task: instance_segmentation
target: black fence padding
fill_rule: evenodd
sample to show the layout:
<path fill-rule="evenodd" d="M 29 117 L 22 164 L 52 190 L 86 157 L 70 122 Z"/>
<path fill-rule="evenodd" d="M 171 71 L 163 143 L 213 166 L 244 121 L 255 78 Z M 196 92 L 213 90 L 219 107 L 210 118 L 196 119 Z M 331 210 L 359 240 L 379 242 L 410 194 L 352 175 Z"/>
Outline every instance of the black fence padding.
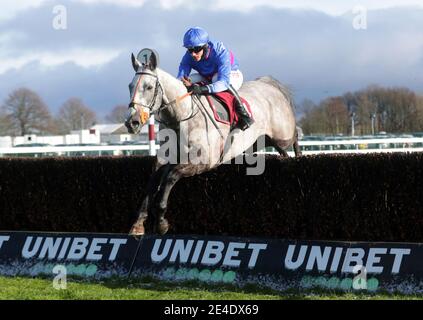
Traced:
<path fill-rule="evenodd" d="M 423 238 L 423 153 L 396 153 L 391 154 L 343 155 L 324 155 L 285 159 L 275 156 L 266 156 L 265 172 L 260 176 L 246 175 L 247 165 L 224 165 L 198 176 L 182 179 L 175 185 L 170 196 L 167 217 L 171 225 L 170 233 L 297 239 L 361 241 L 389 241 L 422 242 Z M 0 230 L 125 233 L 129 231 L 145 196 L 147 183 L 154 166 L 154 157 L 133 156 L 129 157 L 65 158 L 24 159 L 0 158 Z"/>

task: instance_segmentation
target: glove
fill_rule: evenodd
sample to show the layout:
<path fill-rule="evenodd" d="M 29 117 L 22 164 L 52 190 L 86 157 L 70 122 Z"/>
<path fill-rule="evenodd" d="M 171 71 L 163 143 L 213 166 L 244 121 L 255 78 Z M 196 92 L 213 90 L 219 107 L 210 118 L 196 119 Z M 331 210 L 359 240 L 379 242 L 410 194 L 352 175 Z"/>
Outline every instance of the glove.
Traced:
<path fill-rule="evenodd" d="M 182 79 L 181 77 L 181 80 L 186 87 L 188 88 L 193 85 L 192 84 L 192 83 L 190 78 L 186 76 L 185 75 Z"/>
<path fill-rule="evenodd" d="M 188 92 L 192 92 L 194 94 L 199 95 L 206 94 L 210 93 L 209 90 L 207 86 L 201 86 L 197 84 L 194 84 L 188 88 Z"/>

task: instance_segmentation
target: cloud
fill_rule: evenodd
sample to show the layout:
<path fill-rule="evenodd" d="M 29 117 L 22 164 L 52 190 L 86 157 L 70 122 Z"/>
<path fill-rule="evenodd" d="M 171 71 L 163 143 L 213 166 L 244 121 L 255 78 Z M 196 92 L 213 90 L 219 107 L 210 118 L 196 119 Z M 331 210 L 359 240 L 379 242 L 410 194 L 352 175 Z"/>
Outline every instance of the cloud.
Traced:
<path fill-rule="evenodd" d="M 26 64 L 24 68 L 19 70 L 15 69 L 11 69 L 0 77 L 0 82 L 1 102 L 14 90 L 20 87 L 27 87 L 39 94 L 47 104 L 53 113 L 57 113 L 61 105 L 68 99 L 72 97 L 79 97 L 93 110 L 102 118 L 117 104 L 122 103 L 127 103 L 129 95 L 128 85 L 133 75 L 133 70 L 129 58 L 125 55 L 120 55 L 109 63 L 107 68 L 98 68 L 94 70 L 78 66 L 70 62 L 63 64 L 58 68 L 46 68 L 36 61 Z"/>
<path fill-rule="evenodd" d="M 223 0 L 216 0 L 213 6 L 218 10 L 227 9 L 239 11 L 250 11 L 259 7 L 264 6 L 272 8 L 283 9 L 308 10 L 314 10 L 323 12 L 329 15 L 336 16 L 342 15 L 347 12 L 351 12 L 355 7 L 360 6 L 364 7 L 368 10 L 375 10 L 407 6 L 416 6 L 423 7 L 423 4 L 418 0 L 401 0 L 403 1 L 393 0 L 376 1 L 374 0 L 344 0 L 340 1 L 332 0 L 321 0 L 317 1 L 313 0 L 251 0 L 247 1 L 243 0 L 233 0 L 229 1 Z"/>
<path fill-rule="evenodd" d="M 69 51 L 59 52 L 29 52 L 19 56 L 15 56 L 11 58 L 0 56 L 0 74 L 4 73 L 12 69 L 22 69 L 24 66 L 33 62 L 39 62 L 41 68 L 53 68 L 70 62 L 76 65 L 84 68 L 99 67 L 110 62 L 120 54 L 120 50 L 106 49 L 74 48 Z"/>
<path fill-rule="evenodd" d="M 96 5 L 101 4 L 105 4 L 109 5 L 109 4 L 118 6 L 127 7 L 142 7 L 148 0 L 98 0 L 72 0 L 73 2 L 87 4 L 91 5 L 95 4 Z"/>
<path fill-rule="evenodd" d="M 335 0 L 249 0 L 216 0 L 212 2 L 208 0 L 70 0 L 70 3 L 74 3 L 86 5 L 107 5 L 125 8 L 140 8 L 149 3 L 156 3 L 160 8 L 169 10 L 180 7 L 203 10 L 229 10 L 241 12 L 248 12 L 260 7 L 264 7 L 280 9 L 309 10 L 314 10 L 335 16 L 341 15 L 351 11 L 358 6 L 362 6 L 369 10 L 378 10 L 396 7 L 413 6 L 423 8 L 422 0 L 386 0 L 382 1 L 376 0 L 345 0 L 341 1 Z M 59 1 L 49 0 L 2 0 L 2 9 L 0 12 L 0 20 L 13 17 L 20 11 L 38 7 L 44 4 L 48 4 L 52 5 L 56 4 L 67 5 Z"/>
<path fill-rule="evenodd" d="M 414 90 L 421 90 L 423 61 L 423 10 L 412 8 L 373 10 L 368 12 L 368 30 L 355 30 L 352 25 L 354 15 L 351 11 L 341 15 L 327 14 L 322 11 L 282 8 L 282 2 L 251 1 L 241 5 L 237 10 L 232 8 L 236 0 L 227 3 L 202 1 L 195 2 L 177 1 L 173 4 L 163 0 L 159 3 L 148 0 L 142 1 L 105 2 L 100 0 L 90 3 L 74 0 L 66 4 L 68 29 L 56 31 L 52 26 L 54 2 L 49 1 L 32 9 L 22 10 L 12 19 L 3 22 L 0 36 L 0 103 L 10 91 L 20 86 L 27 86 L 38 92 L 54 111 L 69 97 L 78 96 L 98 113 L 106 115 L 114 105 L 127 102 L 128 96 L 127 86 L 134 74 L 129 59 L 131 52 L 137 53 L 143 47 L 154 47 L 160 54 L 161 68 L 176 76 L 180 59 L 184 51 L 182 47 L 182 36 L 189 26 L 200 25 L 207 29 L 213 39 L 221 40 L 233 51 L 239 60 L 246 81 L 264 75 L 271 75 L 292 88 L 297 102 L 307 97 L 317 101 L 329 95 L 335 95 L 362 88 L 372 83 L 391 86 L 395 85 L 406 86 Z M 334 1 L 322 1 L 322 8 L 328 12 L 343 12 L 342 6 L 329 7 Z M 256 8 L 249 11 L 240 11 L 248 6 Z M 294 2 L 284 1 L 289 6 L 294 7 Z M 300 1 L 304 7 L 308 1 Z M 353 2 L 347 0 L 348 7 Z"/>
<path fill-rule="evenodd" d="M 95 67 L 99 67 L 108 63 L 117 57 L 123 51 L 115 48 L 103 48 L 97 47 L 91 48 L 88 46 L 77 47 L 72 45 L 64 48 L 53 43 L 49 46 L 43 47 L 30 45 L 34 39 L 29 32 L 19 31 L 11 31 L 0 34 L 0 75 L 12 69 L 18 70 L 22 68 L 26 65 L 32 62 L 39 62 L 40 66 L 44 68 L 50 68 L 57 67 L 63 64 L 70 62 L 78 66 L 86 68 Z M 31 48 L 28 50 L 22 50 L 25 48 Z"/>
<path fill-rule="evenodd" d="M 259 7 L 265 7 L 281 9 L 310 10 L 314 10 L 335 16 L 341 15 L 351 11 L 358 6 L 362 6 L 369 10 L 375 10 L 407 6 L 416 6 L 423 7 L 421 0 L 386 0 L 382 1 L 374 0 L 345 0 L 341 1 L 333 0 L 260 0 L 216 0 L 212 2 L 205 0 L 138 0 L 73 0 L 71 1 L 87 4 L 108 4 L 123 7 L 142 7 L 149 1 L 158 3 L 162 8 L 169 9 L 183 6 L 189 8 L 205 8 L 209 10 L 230 10 L 242 12 L 248 12 Z"/>
<path fill-rule="evenodd" d="M 1 4 L 0 17 L 0 21 L 9 20 L 13 18 L 20 12 L 24 10 L 28 10 L 39 7 L 44 4 L 48 2 L 48 0 L 18 0 L 20 1 L 12 0 L 2 0 Z"/>
<path fill-rule="evenodd" d="M 149 3 L 153 3 L 158 5 L 161 9 L 170 10 L 178 7 L 191 8 L 196 8 L 201 7 L 198 0 L 116 0 L 71 0 L 75 3 L 80 3 L 88 5 L 110 5 L 118 7 L 136 8 L 140 8 Z M 210 7 L 209 3 L 206 7 Z"/>

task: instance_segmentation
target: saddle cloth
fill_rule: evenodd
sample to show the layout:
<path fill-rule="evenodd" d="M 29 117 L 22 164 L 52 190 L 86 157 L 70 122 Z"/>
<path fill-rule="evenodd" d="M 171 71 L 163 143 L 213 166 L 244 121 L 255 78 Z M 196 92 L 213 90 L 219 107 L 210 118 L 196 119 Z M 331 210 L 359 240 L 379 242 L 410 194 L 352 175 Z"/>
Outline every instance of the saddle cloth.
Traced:
<path fill-rule="evenodd" d="M 212 110 L 216 121 L 229 125 L 233 127 L 237 125 L 238 121 L 238 116 L 235 110 L 235 106 L 236 100 L 234 96 L 228 92 L 219 92 L 206 96 L 210 107 Z M 247 111 L 251 117 L 253 116 L 251 110 L 249 103 L 245 99 L 241 97 L 241 99 L 245 106 Z"/>

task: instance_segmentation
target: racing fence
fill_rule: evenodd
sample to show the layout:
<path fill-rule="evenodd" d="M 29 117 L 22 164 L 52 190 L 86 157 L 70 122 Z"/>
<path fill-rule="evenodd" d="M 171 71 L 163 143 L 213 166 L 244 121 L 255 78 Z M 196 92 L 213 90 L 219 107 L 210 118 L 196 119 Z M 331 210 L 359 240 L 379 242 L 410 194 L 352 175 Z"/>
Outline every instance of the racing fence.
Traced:
<path fill-rule="evenodd" d="M 247 175 L 248 164 L 223 165 L 202 175 L 183 179 L 176 184 L 169 199 L 167 218 L 172 226 L 170 232 L 185 234 L 207 234 L 241 236 L 260 236 L 296 239 L 366 241 L 410 241 L 421 242 L 423 238 L 423 220 L 421 211 L 423 199 L 423 165 L 423 152 L 356 155 L 322 155 L 283 159 L 272 155 L 265 156 L 265 165 L 263 175 Z M 134 220 L 146 193 L 147 181 L 153 171 L 154 157 L 132 156 L 132 157 L 56 158 L 0 158 L 0 229 L 5 230 L 127 233 Z"/>
<path fill-rule="evenodd" d="M 114 276 L 153 277 L 173 281 L 195 280 L 209 283 L 238 285 L 255 284 L 278 290 L 318 288 L 346 291 L 357 290 L 398 292 L 412 294 L 423 293 L 422 252 L 423 229 L 422 206 L 423 153 L 392 153 L 319 155 L 285 159 L 270 155 L 265 156 L 265 172 L 256 176 L 246 175 L 247 165 L 223 165 L 209 172 L 179 181 L 171 193 L 167 214 L 171 227 L 169 234 L 163 237 L 150 235 L 137 240 L 126 235 L 146 193 L 146 186 L 153 169 L 154 158 L 141 156 L 121 157 L 81 157 L 17 158 L 5 157 L 0 159 L 0 230 L 9 230 L 0 232 L 0 276 L 54 276 L 58 266 L 72 276 L 95 279 Z"/>

